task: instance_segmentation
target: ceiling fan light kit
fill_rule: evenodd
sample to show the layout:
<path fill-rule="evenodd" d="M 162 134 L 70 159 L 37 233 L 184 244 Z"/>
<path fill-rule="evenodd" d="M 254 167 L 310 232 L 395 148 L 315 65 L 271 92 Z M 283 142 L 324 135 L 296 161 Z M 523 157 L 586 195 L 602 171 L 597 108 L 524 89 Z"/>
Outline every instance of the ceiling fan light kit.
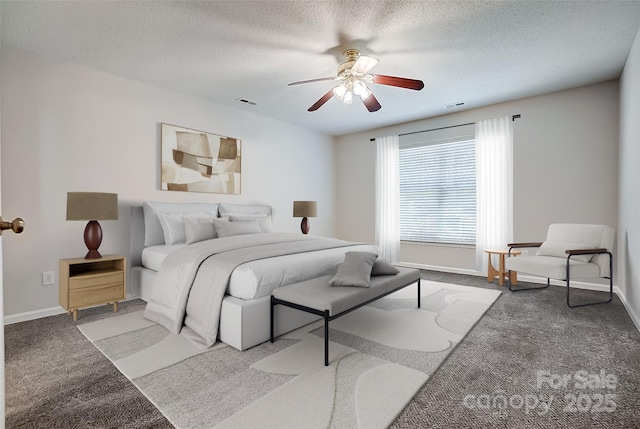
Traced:
<path fill-rule="evenodd" d="M 371 112 L 378 111 L 382 107 L 367 84 L 373 83 L 415 90 L 421 90 L 425 84 L 419 80 L 391 76 L 377 75 L 368 73 L 379 61 L 373 57 L 361 56 L 359 51 L 355 49 L 349 49 L 343 53 L 348 60 L 338 66 L 336 77 L 321 78 L 290 83 L 289 86 L 320 81 L 334 80 L 341 81 L 338 85 L 328 92 L 311 106 L 307 111 L 314 111 L 318 109 L 334 96 L 347 104 L 352 104 L 354 95 L 358 95 L 366 108 Z"/>
<path fill-rule="evenodd" d="M 340 84 L 333 89 L 333 95 L 344 102 L 348 104 L 352 104 L 353 95 L 357 95 L 363 100 L 372 95 L 372 91 L 368 88 L 366 84 L 360 80 L 356 78 L 350 77 L 352 78 L 346 78 L 344 82 Z"/>

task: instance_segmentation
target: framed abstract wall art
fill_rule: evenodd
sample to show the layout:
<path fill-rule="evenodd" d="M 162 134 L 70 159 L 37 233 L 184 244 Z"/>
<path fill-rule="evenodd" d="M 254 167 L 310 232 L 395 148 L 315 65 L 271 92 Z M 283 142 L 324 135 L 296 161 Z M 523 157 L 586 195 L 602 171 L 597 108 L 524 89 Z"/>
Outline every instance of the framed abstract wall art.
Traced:
<path fill-rule="evenodd" d="M 171 191 L 182 191 L 227 194 L 241 194 L 241 140 L 237 139 L 162 123 L 161 128 L 161 189 Z"/>

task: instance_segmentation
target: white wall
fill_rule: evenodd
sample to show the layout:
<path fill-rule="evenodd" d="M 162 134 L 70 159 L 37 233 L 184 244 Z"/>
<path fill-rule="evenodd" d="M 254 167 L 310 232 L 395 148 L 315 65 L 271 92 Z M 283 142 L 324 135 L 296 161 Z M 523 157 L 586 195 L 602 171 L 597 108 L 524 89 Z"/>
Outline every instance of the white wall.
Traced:
<path fill-rule="evenodd" d="M 104 238 L 100 251 L 104 254 L 117 253 L 129 256 L 129 206 L 147 201 L 194 201 L 271 204 L 274 208 L 274 230 L 298 232 L 300 220 L 292 218 L 292 200 L 318 200 L 318 217 L 311 220 L 311 233 L 334 235 L 333 138 L 274 120 L 76 65 L 49 60 L 3 45 L 1 74 L 2 106 L 2 200 L 5 218 L 24 217 L 26 224 L 25 232 L 19 236 L 5 234 L 4 271 L 5 316 L 58 306 L 58 286 L 41 286 L 41 272 L 58 270 L 58 259 L 81 256 L 87 252 L 83 241 L 84 222 L 66 222 L 66 191 L 118 192 L 120 205 L 119 220 L 102 222 Z M 242 139 L 242 194 L 238 196 L 160 191 L 160 126 L 163 122 Z"/>
<path fill-rule="evenodd" d="M 560 222 L 607 224 L 617 228 L 618 182 L 618 81 L 603 83 L 490 106 L 361 133 L 338 137 L 336 147 L 338 229 L 339 238 L 374 242 L 375 142 L 370 142 L 370 138 L 435 128 L 518 114 L 523 116 L 514 122 L 514 241 L 536 241 L 545 239 L 548 224 Z M 436 246 L 403 244 L 401 248 L 401 261 L 462 270 L 475 270 L 474 249 Z"/>
<path fill-rule="evenodd" d="M 618 252 L 626 252 L 626 273 L 633 271 L 631 259 L 638 260 L 638 203 L 634 193 L 638 184 L 638 124 L 629 118 L 638 118 L 638 44 L 637 39 L 623 78 L 622 123 L 622 151 L 618 157 L 618 85 L 616 81 L 485 107 L 337 138 L 337 144 L 329 137 L 284 123 L 76 65 L 48 60 L 3 45 L 2 50 L 2 199 L 5 218 L 24 216 L 28 227 L 21 236 L 5 235 L 5 315 L 10 315 L 57 306 L 57 287 L 40 287 L 42 271 L 57 271 L 58 258 L 84 255 L 83 222 L 65 222 L 66 191 L 91 191 L 118 192 L 120 200 L 120 221 L 102 223 L 104 231 L 103 252 L 129 254 L 129 206 L 146 201 L 217 201 L 273 204 L 275 229 L 298 231 L 300 221 L 291 217 L 291 200 L 312 199 L 319 201 L 319 217 L 312 220 L 312 233 L 368 242 L 374 242 L 374 186 L 375 144 L 368 140 L 373 137 L 439 127 L 520 113 L 523 117 L 515 122 L 514 238 L 517 242 L 542 239 L 550 222 L 581 222 L 604 223 L 618 228 L 618 162 L 620 157 L 621 228 L 636 234 Z M 243 191 L 241 196 L 231 196 L 159 191 L 160 122 L 166 122 L 243 139 Z M 403 245 L 401 259 L 406 262 L 466 270 L 474 270 L 474 249 Z M 636 308 L 640 310 L 640 292 L 628 293 Z"/>
<path fill-rule="evenodd" d="M 620 184 L 620 210 L 618 251 L 619 257 L 619 283 L 624 294 L 637 326 L 640 330 L 640 31 L 639 31 L 625 66 L 621 79 L 620 140 L 619 178 Z"/>

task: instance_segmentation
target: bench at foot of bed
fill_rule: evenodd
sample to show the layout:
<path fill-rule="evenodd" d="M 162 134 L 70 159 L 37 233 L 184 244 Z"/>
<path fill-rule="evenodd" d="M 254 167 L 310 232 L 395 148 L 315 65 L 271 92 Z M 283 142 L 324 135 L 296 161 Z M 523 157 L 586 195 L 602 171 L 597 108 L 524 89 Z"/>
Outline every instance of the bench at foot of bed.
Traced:
<path fill-rule="evenodd" d="M 420 309 L 420 272 L 416 269 L 398 267 L 399 273 L 394 275 L 378 276 L 371 277 L 371 286 L 367 288 L 357 287 L 333 286 L 329 283 L 333 275 L 324 276 L 274 289 L 271 297 L 270 326 L 270 341 L 274 343 L 274 307 L 279 304 L 324 317 L 324 338 L 325 342 L 324 359 L 325 366 L 329 365 L 328 359 L 329 347 L 329 322 L 376 300 L 417 282 L 418 286 L 417 302 Z"/>

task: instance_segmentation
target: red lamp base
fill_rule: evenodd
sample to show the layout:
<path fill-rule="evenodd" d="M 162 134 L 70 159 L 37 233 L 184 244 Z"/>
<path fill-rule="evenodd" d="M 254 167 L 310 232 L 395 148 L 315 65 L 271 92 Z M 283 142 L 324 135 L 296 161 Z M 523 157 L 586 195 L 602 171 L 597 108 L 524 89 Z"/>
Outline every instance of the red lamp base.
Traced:
<path fill-rule="evenodd" d="M 308 234 L 308 233 L 310 229 L 310 225 L 309 221 L 307 217 L 303 217 L 302 219 L 301 226 L 301 230 L 303 234 Z"/>
<path fill-rule="evenodd" d="M 103 257 L 98 251 L 100 245 L 102 240 L 102 230 L 100 225 L 97 221 L 93 220 L 88 222 L 84 232 L 84 238 L 85 244 L 89 250 L 84 259 L 98 259 Z"/>

